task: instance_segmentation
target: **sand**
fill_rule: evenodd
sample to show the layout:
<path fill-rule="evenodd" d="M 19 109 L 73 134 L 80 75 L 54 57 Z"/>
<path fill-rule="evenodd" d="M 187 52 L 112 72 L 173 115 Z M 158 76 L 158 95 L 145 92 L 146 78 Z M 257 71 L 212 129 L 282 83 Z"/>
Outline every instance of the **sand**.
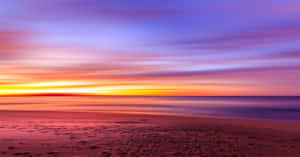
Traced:
<path fill-rule="evenodd" d="M 189 156 L 212 157 L 218 156 L 223 157 L 287 157 L 296 157 L 300 156 L 300 123 L 242 120 L 203 118 L 197 118 L 177 116 L 141 115 L 106 113 L 45 112 L 31 111 L 0 111 L 0 157 L 7 157 L 15 156 L 26 157 L 92 157 L 127 156 L 131 157 L 144 156 L 162 157 L 163 156 Z"/>

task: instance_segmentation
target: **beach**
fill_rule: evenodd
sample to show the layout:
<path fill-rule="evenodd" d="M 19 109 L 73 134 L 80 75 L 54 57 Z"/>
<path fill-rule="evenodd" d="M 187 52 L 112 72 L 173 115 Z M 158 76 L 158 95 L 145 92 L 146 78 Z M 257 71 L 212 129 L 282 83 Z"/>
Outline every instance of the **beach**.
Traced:
<path fill-rule="evenodd" d="M 41 111 L 8 111 L 2 110 L 0 113 L 0 156 L 7 157 L 17 156 L 34 157 L 44 156 L 55 157 L 72 157 L 127 156 L 131 157 L 144 156 L 175 156 L 226 157 L 283 157 L 295 157 L 300 156 L 300 123 L 267 121 L 257 120 L 247 120 L 193 117 L 157 115 L 132 114 L 120 113 L 69 112 Z"/>
<path fill-rule="evenodd" d="M 300 157 L 300 0 L 285 1 L 281 0 L 163 0 L 0 0 L 0 157 Z"/>

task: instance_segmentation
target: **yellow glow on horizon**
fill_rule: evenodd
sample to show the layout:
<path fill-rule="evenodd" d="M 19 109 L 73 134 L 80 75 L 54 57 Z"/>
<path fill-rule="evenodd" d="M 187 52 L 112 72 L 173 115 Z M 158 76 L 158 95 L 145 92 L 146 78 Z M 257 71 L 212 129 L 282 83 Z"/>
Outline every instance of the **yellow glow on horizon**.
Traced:
<path fill-rule="evenodd" d="M 58 81 L 60 82 L 52 82 L 36 83 L 28 84 L 14 85 L 10 85 L 0 86 L 0 95 L 11 95 L 34 94 L 49 94 L 53 93 L 68 94 L 79 94 L 102 95 L 158 95 L 162 94 L 167 95 L 170 87 L 153 86 L 145 85 L 134 85 L 112 86 L 105 86 L 101 87 L 97 86 L 83 86 L 85 85 L 89 85 L 88 83 L 80 82 L 64 82 Z M 81 85 L 83 87 L 75 87 Z"/>
<path fill-rule="evenodd" d="M 12 95 L 33 94 L 58 93 L 65 94 L 63 93 L 72 94 L 85 94 L 94 93 L 94 91 L 92 91 L 88 88 L 83 87 L 86 86 L 94 84 L 94 82 L 82 81 L 53 81 L 51 82 L 47 82 L 27 83 L 20 84 L 4 85 L 0 85 L 0 95 Z M 77 87 L 79 86 L 84 86 L 82 87 Z"/>
<path fill-rule="evenodd" d="M 230 95 L 241 92 L 241 88 L 235 87 L 236 88 L 231 88 L 219 86 L 207 85 L 206 86 L 202 85 L 172 85 L 168 84 L 164 85 L 135 84 L 123 85 L 117 85 L 117 83 L 113 82 L 97 80 L 70 80 L 48 81 L 33 81 L 27 83 L 13 84 L 8 84 L 0 85 L 0 96 L 18 95 L 51 94 L 64 94 L 87 95 L 136 95 L 134 96 L 143 95 L 166 95 L 226 95 Z"/>

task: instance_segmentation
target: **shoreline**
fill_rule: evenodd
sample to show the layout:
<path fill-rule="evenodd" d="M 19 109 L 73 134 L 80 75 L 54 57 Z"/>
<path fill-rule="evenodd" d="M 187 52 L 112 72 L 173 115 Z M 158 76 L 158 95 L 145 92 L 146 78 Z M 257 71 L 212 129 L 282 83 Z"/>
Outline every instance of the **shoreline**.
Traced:
<path fill-rule="evenodd" d="M 51 114 L 54 116 L 51 118 L 55 118 L 55 116 L 58 116 L 62 114 L 66 115 L 65 114 L 76 117 L 80 115 L 87 118 L 109 116 L 114 116 L 121 117 L 119 116 L 132 117 L 141 117 L 158 118 L 175 119 L 173 118 L 179 119 L 183 119 L 187 120 L 189 119 L 202 121 L 203 120 L 211 120 L 216 122 L 218 121 L 224 123 L 226 123 L 236 121 L 235 123 L 243 123 L 243 121 L 248 123 L 253 124 L 260 126 L 259 122 L 264 124 L 269 123 L 274 124 L 274 127 L 278 129 L 283 129 L 285 128 L 276 127 L 275 124 L 281 124 L 279 125 L 285 124 L 289 126 L 287 127 L 295 127 L 292 129 L 299 129 L 299 133 L 300 131 L 300 122 L 296 121 L 281 121 L 277 120 L 259 119 L 234 118 L 228 117 L 228 118 L 208 116 L 200 116 L 172 114 L 153 113 L 149 113 L 131 112 L 120 112 L 98 111 L 69 111 L 63 110 L 57 111 L 53 110 L 49 111 L 45 110 L 0 110 L 0 118 L 5 114 L 10 114 L 19 113 L 23 114 L 36 113 L 44 113 Z M 20 116 L 21 119 L 24 115 L 13 115 L 16 116 Z"/>

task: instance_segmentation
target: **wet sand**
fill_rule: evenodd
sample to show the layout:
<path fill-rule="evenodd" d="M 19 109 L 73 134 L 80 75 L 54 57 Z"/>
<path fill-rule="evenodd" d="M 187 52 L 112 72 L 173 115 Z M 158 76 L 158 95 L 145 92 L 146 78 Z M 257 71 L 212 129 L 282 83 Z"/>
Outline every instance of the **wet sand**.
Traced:
<path fill-rule="evenodd" d="M 174 116 L 162 116 L 98 113 L 53 112 L 23 111 L 0 111 L 0 156 L 6 157 L 45 157 L 93 157 L 126 156 L 130 157 L 145 156 L 151 156 L 155 157 L 166 156 L 189 156 L 212 157 L 218 156 L 223 157 L 295 157 L 300 156 L 300 124 L 298 123 L 226 119 L 198 118 Z"/>

